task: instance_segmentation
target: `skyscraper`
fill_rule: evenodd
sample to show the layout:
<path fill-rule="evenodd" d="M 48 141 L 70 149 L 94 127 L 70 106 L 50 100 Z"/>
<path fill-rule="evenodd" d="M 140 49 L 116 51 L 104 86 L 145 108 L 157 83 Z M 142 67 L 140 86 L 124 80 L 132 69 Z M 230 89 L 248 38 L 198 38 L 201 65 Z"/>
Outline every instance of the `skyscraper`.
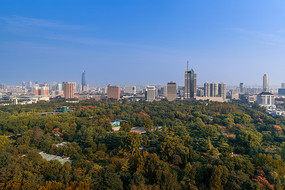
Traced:
<path fill-rule="evenodd" d="M 168 83 L 166 89 L 167 93 L 166 91 L 166 96 L 169 101 L 172 101 L 176 99 L 177 97 L 177 90 L 176 83 L 171 81 L 171 82 Z"/>
<path fill-rule="evenodd" d="M 218 87 L 217 83 L 213 82 L 210 84 L 210 97 L 217 97 L 218 93 Z"/>
<path fill-rule="evenodd" d="M 56 90 L 61 91 L 63 90 L 62 85 L 62 83 L 58 83 L 56 87 Z"/>
<path fill-rule="evenodd" d="M 210 97 L 210 85 L 207 81 L 205 84 L 204 82 L 204 97 Z"/>
<path fill-rule="evenodd" d="M 119 100 L 120 98 L 120 86 L 114 86 L 108 85 L 107 88 L 107 98 L 110 99 L 114 99 Z"/>
<path fill-rule="evenodd" d="M 5 89 L 5 85 L 4 84 L 0 84 L 0 90 L 4 90 Z"/>
<path fill-rule="evenodd" d="M 156 94 L 156 90 L 154 86 L 147 86 L 146 89 L 145 94 L 145 98 L 147 101 L 151 101 L 155 100 Z"/>
<path fill-rule="evenodd" d="M 243 94 L 244 92 L 244 83 L 240 83 L 240 93 Z"/>
<path fill-rule="evenodd" d="M 84 92 L 88 90 L 87 88 L 86 75 L 85 77 L 86 74 L 84 70 L 82 73 L 82 81 L 81 82 L 82 92 Z"/>
<path fill-rule="evenodd" d="M 68 99 L 74 98 L 74 90 L 75 86 L 74 83 L 69 82 L 65 82 L 64 85 L 64 96 L 67 100 Z"/>
<path fill-rule="evenodd" d="M 219 83 L 218 86 L 218 96 L 223 98 L 224 101 L 226 98 L 226 84 L 222 82 L 223 83 Z"/>
<path fill-rule="evenodd" d="M 184 98 L 187 99 L 193 98 L 196 97 L 196 74 L 192 68 L 189 72 L 188 69 L 188 61 L 187 63 L 187 70 L 185 72 L 185 87 Z"/>
<path fill-rule="evenodd" d="M 267 74 L 264 74 L 263 79 L 263 91 L 265 92 L 269 91 L 269 87 L 268 76 Z"/>

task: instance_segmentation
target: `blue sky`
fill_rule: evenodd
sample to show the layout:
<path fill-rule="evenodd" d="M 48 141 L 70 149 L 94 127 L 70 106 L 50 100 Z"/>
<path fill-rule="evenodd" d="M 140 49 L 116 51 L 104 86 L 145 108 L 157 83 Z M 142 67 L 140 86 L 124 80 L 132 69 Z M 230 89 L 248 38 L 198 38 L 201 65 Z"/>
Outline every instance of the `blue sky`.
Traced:
<path fill-rule="evenodd" d="M 176 0 L 68 0 L 0 0 L 0 83 L 15 84 L 24 81 L 57 82 L 68 81 L 80 81 L 82 71 L 86 69 L 86 76 L 88 84 L 101 86 L 109 84 L 120 85 L 132 85 L 165 84 L 170 81 L 174 81 L 179 84 L 183 84 L 186 61 L 190 60 L 190 66 L 196 71 L 199 85 L 207 81 L 224 82 L 230 85 L 238 85 L 241 81 L 248 85 L 261 85 L 264 72 L 269 75 L 270 85 L 280 85 L 281 82 L 285 82 L 285 1 L 281 0 L 214 0 Z"/>

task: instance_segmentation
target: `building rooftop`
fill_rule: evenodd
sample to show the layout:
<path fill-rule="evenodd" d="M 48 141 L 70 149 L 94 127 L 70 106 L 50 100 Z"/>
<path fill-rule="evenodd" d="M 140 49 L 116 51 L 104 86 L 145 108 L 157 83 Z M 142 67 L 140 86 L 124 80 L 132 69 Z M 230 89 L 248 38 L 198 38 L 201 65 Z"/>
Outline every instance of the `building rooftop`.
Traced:
<path fill-rule="evenodd" d="M 69 159 L 69 157 L 62 156 L 62 157 L 60 156 L 49 154 L 43 152 L 39 152 L 39 153 L 42 157 L 42 158 L 47 160 L 48 161 L 54 160 L 58 160 L 63 166 L 65 162 L 69 162 L 72 163 L 72 160 Z"/>
<path fill-rule="evenodd" d="M 258 95 L 274 95 L 272 93 L 268 92 L 262 92 Z"/>

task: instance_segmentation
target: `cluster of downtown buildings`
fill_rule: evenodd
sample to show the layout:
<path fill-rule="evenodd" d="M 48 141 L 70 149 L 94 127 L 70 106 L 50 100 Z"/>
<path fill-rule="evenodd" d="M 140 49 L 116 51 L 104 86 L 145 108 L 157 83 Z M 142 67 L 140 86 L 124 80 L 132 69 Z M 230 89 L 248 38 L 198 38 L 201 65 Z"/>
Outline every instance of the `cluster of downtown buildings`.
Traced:
<path fill-rule="evenodd" d="M 148 101 L 152 101 L 157 100 L 166 99 L 169 101 L 173 101 L 178 99 L 183 100 L 203 100 L 218 101 L 222 102 L 226 100 L 226 84 L 222 83 L 217 84 L 213 82 L 214 83 L 205 83 L 204 88 L 197 88 L 197 75 L 193 69 L 189 70 L 187 69 L 185 72 L 185 81 L 184 86 L 178 86 L 175 82 L 171 81 L 165 86 L 161 87 L 151 86 L 147 86 L 139 93 L 137 93 L 136 86 L 127 86 L 123 88 L 122 93 L 123 91 L 123 96 L 121 96 L 120 91 L 121 93 L 120 86 L 112 86 L 108 85 L 107 90 L 107 98 L 110 98 L 118 100 L 121 98 L 128 98 L 132 100 L 136 100 L 143 99 Z"/>
<path fill-rule="evenodd" d="M 239 87 L 235 89 L 227 89 L 225 83 L 206 82 L 202 87 L 197 87 L 197 75 L 193 69 L 188 70 L 188 65 L 184 75 L 184 86 L 178 86 L 175 82 L 171 81 L 164 86 L 152 86 L 150 85 L 145 87 L 129 86 L 122 86 L 124 87 L 108 85 L 107 87 L 88 87 L 86 79 L 86 72 L 82 71 L 81 82 L 79 83 L 72 82 L 54 83 L 50 84 L 44 83 L 43 84 L 28 82 L 29 83 L 23 82 L 22 85 L 5 87 L 7 86 L 0 84 L 0 105 L 5 103 L 5 101 L 15 103 L 33 103 L 43 99 L 47 101 L 51 98 L 58 98 L 63 97 L 70 100 L 80 100 L 92 98 L 96 100 L 105 99 L 112 99 L 117 100 L 126 99 L 130 101 L 135 101 L 142 100 L 151 101 L 165 99 L 169 101 L 180 100 L 205 100 L 223 102 L 232 99 L 241 99 L 249 102 L 253 102 L 257 101 L 260 105 L 268 107 L 275 105 L 275 97 L 281 96 L 285 96 L 285 84 L 284 82 L 279 90 L 278 88 L 278 93 L 269 89 L 268 75 L 266 73 L 263 77 L 263 89 L 255 88 L 245 88 L 243 83 L 240 83 Z"/>
<path fill-rule="evenodd" d="M 150 85 L 145 87 L 129 86 L 124 86 L 124 87 L 108 85 L 107 87 L 88 87 L 86 79 L 86 72 L 82 71 L 81 82 L 79 83 L 71 82 L 55 83 L 49 84 L 45 83 L 41 84 L 37 82 L 34 83 L 30 82 L 22 82 L 22 85 L 12 86 L 7 87 L 0 83 L 0 100 L 13 100 L 15 102 L 19 103 L 19 100 L 30 99 L 30 101 L 20 101 L 23 103 L 31 103 L 41 100 L 49 101 L 49 98 L 59 97 L 63 97 L 67 99 L 76 99 L 80 100 L 84 99 L 93 98 L 97 100 L 104 99 L 116 99 L 114 100 L 126 99 L 133 101 L 143 100 L 150 101 L 165 99 L 172 101 L 179 99 L 182 100 L 192 100 L 196 99 L 201 100 L 209 100 L 222 102 L 226 100 L 226 85 L 223 83 L 215 84 L 217 83 L 205 83 L 204 88 L 197 88 L 197 76 L 193 69 L 188 70 L 188 66 L 184 76 L 185 80 L 184 86 L 178 86 L 175 82 L 171 81 L 164 86 L 154 86 Z"/>

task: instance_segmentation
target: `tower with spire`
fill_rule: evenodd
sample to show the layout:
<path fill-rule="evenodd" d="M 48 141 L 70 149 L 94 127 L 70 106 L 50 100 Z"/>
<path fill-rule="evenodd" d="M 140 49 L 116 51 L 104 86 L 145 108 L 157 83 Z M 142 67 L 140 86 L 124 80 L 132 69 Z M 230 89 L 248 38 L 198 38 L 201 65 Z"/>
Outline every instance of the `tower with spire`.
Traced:
<path fill-rule="evenodd" d="M 189 61 L 187 61 L 187 70 L 185 72 L 185 82 L 184 95 L 184 99 L 189 99 L 187 100 L 192 99 L 196 97 L 196 78 L 197 78 L 196 74 L 192 68 L 189 72 Z"/>

